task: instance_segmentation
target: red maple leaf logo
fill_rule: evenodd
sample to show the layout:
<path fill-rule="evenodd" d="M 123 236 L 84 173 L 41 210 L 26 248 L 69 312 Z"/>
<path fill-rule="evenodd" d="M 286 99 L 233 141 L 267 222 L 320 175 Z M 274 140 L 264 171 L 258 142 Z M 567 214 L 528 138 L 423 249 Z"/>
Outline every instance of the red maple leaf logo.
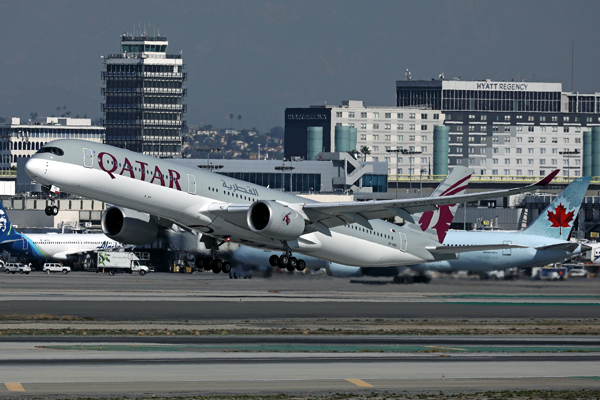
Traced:
<path fill-rule="evenodd" d="M 559 234 L 562 235 L 562 227 L 570 228 L 570 222 L 573 221 L 574 215 L 574 210 L 570 212 L 566 213 L 566 208 L 560 203 L 556 208 L 554 213 L 548 210 L 548 219 L 551 223 L 551 227 L 559 227 Z"/>

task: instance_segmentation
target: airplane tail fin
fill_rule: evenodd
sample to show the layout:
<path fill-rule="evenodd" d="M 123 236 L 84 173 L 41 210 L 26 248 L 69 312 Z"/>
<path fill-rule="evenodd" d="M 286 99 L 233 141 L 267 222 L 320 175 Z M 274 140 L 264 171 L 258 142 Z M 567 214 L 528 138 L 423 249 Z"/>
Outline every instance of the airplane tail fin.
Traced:
<path fill-rule="evenodd" d="M 415 224 L 410 224 L 412 229 L 420 230 L 426 235 L 442 244 L 458 207 L 458 203 L 452 205 L 447 205 L 439 206 L 437 210 L 414 215 Z M 472 174 L 472 170 L 468 168 L 460 166 L 456 166 L 433 192 L 430 197 L 437 197 L 455 195 L 461 195 L 465 193 L 470 178 Z"/>
<path fill-rule="evenodd" d="M 14 241 L 16 235 L 20 238 L 20 234 L 15 230 L 10 221 L 6 213 L 1 201 L 0 202 L 0 244 L 5 242 L 9 242 Z"/>
<path fill-rule="evenodd" d="M 521 233 L 542 236 L 558 239 L 567 240 L 570 234 L 581 205 L 591 180 L 591 177 L 582 177 L 575 179 L 541 214 Z"/>

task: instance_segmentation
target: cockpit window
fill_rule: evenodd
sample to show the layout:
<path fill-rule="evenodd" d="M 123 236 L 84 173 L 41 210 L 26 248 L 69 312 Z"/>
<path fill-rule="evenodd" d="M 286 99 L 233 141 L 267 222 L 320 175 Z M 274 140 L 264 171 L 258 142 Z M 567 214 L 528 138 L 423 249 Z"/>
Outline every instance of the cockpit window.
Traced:
<path fill-rule="evenodd" d="M 64 151 L 61 149 L 57 147 L 46 146 L 41 148 L 36 152 L 38 153 L 51 153 L 55 155 L 60 156 L 64 155 Z"/>

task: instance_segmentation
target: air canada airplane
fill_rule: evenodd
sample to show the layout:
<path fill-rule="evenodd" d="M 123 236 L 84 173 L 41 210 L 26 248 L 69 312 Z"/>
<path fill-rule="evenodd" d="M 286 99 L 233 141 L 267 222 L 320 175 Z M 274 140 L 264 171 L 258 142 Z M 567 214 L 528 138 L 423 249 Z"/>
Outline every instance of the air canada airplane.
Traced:
<path fill-rule="evenodd" d="M 40 260 L 66 260 L 88 252 L 102 250 L 111 250 L 125 247 L 126 246 L 112 239 L 103 234 L 64 234 L 60 233 L 30 234 L 27 235 L 19 233 L 12 225 L 0 201 L 0 249 L 7 251 L 13 255 Z"/>
<path fill-rule="evenodd" d="M 515 268 L 542 266 L 578 255 L 591 249 L 588 245 L 575 243 L 568 240 L 570 234 L 592 177 L 581 177 L 576 179 L 523 231 L 449 231 L 443 243 L 450 247 L 471 244 L 479 245 L 504 243 L 521 245 L 521 248 L 476 251 L 462 254 L 458 259 L 427 263 L 423 263 L 401 267 L 392 267 L 375 269 L 343 265 L 333 263 L 326 267 L 328 275 L 340 277 L 382 276 L 399 277 L 398 281 L 407 281 L 426 282 L 428 277 L 425 273 L 429 271 L 451 272 L 458 271 L 482 272 Z M 419 273 L 414 277 L 405 273 L 407 269 Z"/>
<path fill-rule="evenodd" d="M 64 139 L 48 143 L 26 162 L 25 170 L 32 179 L 50 188 L 51 193 L 61 190 L 136 210 L 125 215 L 117 206 L 104 212 L 102 223 L 104 232 L 113 239 L 130 244 L 145 244 L 155 239 L 160 222 L 169 221 L 187 229 L 198 231 L 212 238 L 211 251 L 215 252 L 220 244 L 231 241 L 250 246 L 284 252 L 281 256 L 272 255 L 269 259 L 270 264 L 286 268 L 291 265 L 304 270 L 305 260 L 293 258 L 292 251 L 333 262 L 362 266 L 389 266 L 455 259 L 460 252 L 504 247 L 508 245 L 450 247 L 441 245 L 459 203 L 500 197 L 533 191 L 548 184 L 558 172 L 558 170 L 536 183 L 520 188 L 465 195 L 470 169 L 457 166 L 430 197 L 381 201 L 321 203 L 213 173 L 102 144 L 79 140 Z M 380 219 L 397 216 L 412 222 L 414 213 L 422 213 L 419 224 L 404 228 Z M 222 261 L 212 257 L 218 268 Z"/>

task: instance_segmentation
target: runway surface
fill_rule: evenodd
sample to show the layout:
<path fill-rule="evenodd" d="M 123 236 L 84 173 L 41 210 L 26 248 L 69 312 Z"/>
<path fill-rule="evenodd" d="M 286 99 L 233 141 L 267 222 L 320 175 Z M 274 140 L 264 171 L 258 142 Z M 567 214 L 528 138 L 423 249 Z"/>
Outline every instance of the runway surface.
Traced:
<path fill-rule="evenodd" d="M 77 326 L 105 326 L 117 328 L 136 324 L 163 327 L 211 324 L 224 324 L 230 321 L 271 321 L 269 326 L 286 327 L 302 321 L 339 321 L 367 325 L 388 319 L 412 321 L 440 320 L 467 321 L 478 319 L 505 321 L 544 319 L 590 322 L 585 329 L 595 329 L 594 321 L 600 318 L 600 280 L 490 282 L 471 279 L 436 279 L 429 284 L 397 285 L 382 279 L 352 281 L 321 276 L 277 276 L 271 279 L 231 280 L 222 275 L 206 274 L 181 275 L 163 274 L 106 276 L 79 272 L 63 275 L 34 274 L 0 276 L 0 371 L 0 397 L 21 396 L 133 396 L 209 394 L 318 394 L 335 392 L 388 391 L 442 391 L 528 389 L 576 389 L 600 387 L 600 335 L 587 333 L 576 336 L 494 336 L 314 335 L 242 335 L 216 334 L 208 336 L 69 336 Z M 2 330 L 19 329 L 40 324 L 68 332 L 62 336 L 25 336 L 1 334 Z M 49 315 L 51 320 L 19 321 L 22 315 Z M 78 317 L 73 321 L 56 319 L 62 316 Z"/>

